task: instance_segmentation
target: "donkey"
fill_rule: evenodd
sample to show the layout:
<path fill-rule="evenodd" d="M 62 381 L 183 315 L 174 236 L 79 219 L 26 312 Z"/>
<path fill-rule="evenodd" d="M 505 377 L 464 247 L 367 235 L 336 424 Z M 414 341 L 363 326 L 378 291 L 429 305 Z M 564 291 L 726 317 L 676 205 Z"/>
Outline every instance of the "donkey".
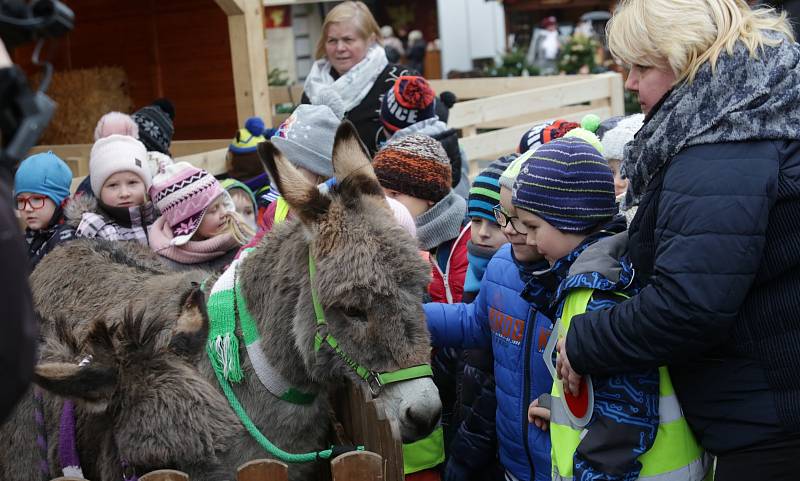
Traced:
<path fill-rule="evenodd" d="M 356 364 L 374 372 L 388 372 L 429 362 L 429 340 L 420 301 L 429 279 L 429 270 L 416 249 L 416 241 L 395 223 L 354 126 L 345 121 L 336 133 L 333 155 L 334 172 L 339 183 L 325 194 L 309 182 L 268 141 L 259 145 L 259 155 L 297 218 L 278 225 L 241 263 L 238 270 L 242 295 L 260 333 L 259 346 L 267 362 L 296 390 L 316 396 L 307 404 L 293 404 L 267 392 L 258 379 L 252 360 L 240 350 L 244 380 L 232 388 L 252 421 L 271 442 L 290 452 L 311 452 L 327 446 L 329 404 L 325 394 L 329 388 L 349 378 L 355 382 L 365 382 L 352 368 Z M 142 322 L 180 318 L 183 302 L 194 283 L 202 283 L 207 297 L 217 277 L 198 271 L 168 273 L 132 246 L 80 241 L 56 249 L 38 266 L 31 278 L 35 304 L 44 318 L 90 319 L 104 312 L 112 325 L 123 317 L 126 303 L 137 310 L 148 307 Z M 411 442 L 428 434 L 434 428 L 442 408 L 432 379 L 424 377 L 386 385 L 379 394 L 390 414 L 396 418 L 404 442 Z M 192 432 L 191 428 L 173 432 L 174 423 L 146 410 L 141 417 L 124 416 L 135 429 L 121 430 L 115 424 L 113 436 L 121 458 L 135 468 L 155 466 L 154 460 Z M 214 456 L 223 460 L 228 471 L 249 460 L 266 456 L 254 438 L 243 434 L 232 438 Z M 338 340 L 338 351 L 326 343 L 315 350 L 315 338 L 320 331 L 312 297 L 313 290 L 326 320 L 324 330 Z M 195 375 L 209 384 L 216 383 L 216 375 L 207 357 L 197 361 Z M 111 402 L 105 406 L 104 416 L 114 419 L 137 406 Z M 311 479 L 314 464 L 291 465 L 291 479 Z M 172 466 L 189 472 L 193 479 L 214 479 L 177 458 Z M 115 388 L 142 390 L 141 400 L 152 386 L 142 383 Z M 87 333 L 92 324 L 80 320 L 74 325 L 76 332 Z M 309 270 L 310 255 L 317 268 L 312 282 Z M 3 479 L 31 479 L 21 466 L 22 476 Z M 136 433 L 136 437 L 122 438 L 120 432 Z M 109 467 L 86 475 L 115 471 Z"/>

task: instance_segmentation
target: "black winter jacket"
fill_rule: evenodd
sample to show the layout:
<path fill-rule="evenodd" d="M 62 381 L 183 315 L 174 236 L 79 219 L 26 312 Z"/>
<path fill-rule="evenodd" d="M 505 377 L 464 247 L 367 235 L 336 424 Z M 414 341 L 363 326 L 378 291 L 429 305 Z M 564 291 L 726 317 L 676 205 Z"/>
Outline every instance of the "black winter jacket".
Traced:
<path fill-rule="evenodd" d="M 643 277 L 645 286 L 638 295 L 608 310 L 588 313 L 574 317 L 567 338 L 567 356 L 578 373 L 605 375 L 667 364 L 687 419 L 702 445 L 714 454 L 727 454 L 754 445 L 800 433 L 800 225 L 800 141 L 753 141 L 701 145 L 684 149 L 672 159 L 650 183 L 629 232 L 631 257 L 638 276 Z"/>

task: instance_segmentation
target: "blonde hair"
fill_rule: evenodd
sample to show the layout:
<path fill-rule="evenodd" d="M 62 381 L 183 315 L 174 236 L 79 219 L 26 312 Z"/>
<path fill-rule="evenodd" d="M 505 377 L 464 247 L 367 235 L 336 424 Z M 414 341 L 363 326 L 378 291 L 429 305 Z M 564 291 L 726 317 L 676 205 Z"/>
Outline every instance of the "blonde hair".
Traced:
<path fill-rule="evenodd" d="M 336 23 L 345 23 L 350 22 L 356 29 L 361 38 L 368 42 L 371 41 L 382 45 L 382 38 L 380 29 L 374 17 L 367 6 L 362 1 L 346 1 L 333 8 L 327 15 L 322 26 L 322 34 L 317 44 L 316 53 L 316 58 L 320 59 L 326 56 L 325 48 L 329 25 Z"/>
<path fill-rule="evenodd" d="M 241 245 L 245 245 L 251 240 L 255 233 L 252 229 L 239 213 L 235 211 L 228 211 L 227 214 L 225 224 L 220 234 L 230 233 L 235 240 Z"/>
<path fill-rule="evenodd" d="M 740 41 L 746 46 L 753 58 L 757 57 L 757 51 L 765 46 L 776 46 L 782 39 L 768 37 L 767 32 L 777 32 L 790 41 L 794 40 L 793 32 L 785 13 L 778 14 L 774 9 L 765 7 L 751 8 L 745 0 L 622 0 L 607 26 L 608 45 L 612 55 L 628 64 L 659 68 L 673 72 L 677 82 L 684 80 L 692 82 L 700 68 L 708 61 L 713 71 L 720 56 L 724 51 L 732 55 L 735 44 Z"/>

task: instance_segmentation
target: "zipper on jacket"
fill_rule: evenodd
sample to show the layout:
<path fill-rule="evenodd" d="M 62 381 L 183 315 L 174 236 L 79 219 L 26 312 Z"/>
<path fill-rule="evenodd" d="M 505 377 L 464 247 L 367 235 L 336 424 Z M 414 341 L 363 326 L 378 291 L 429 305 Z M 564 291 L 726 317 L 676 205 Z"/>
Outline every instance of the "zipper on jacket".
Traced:
<path fill-rule="evenodd" d="M 528 407 L 530 403 L 530 373 L 531 345 L 530 340 L 535 328 L 536 311 L 530 307 L 527 323 L 526 321 L 524 341 L 522 346 L 524 350 L 524 373 L 522 415 L 522 428 L 523 442 L 529 465 L 531 481 L 533 481 L 535 475 L 533 462 L 528 439 L 529 435 L 529 428 L 527 418 Z"/>

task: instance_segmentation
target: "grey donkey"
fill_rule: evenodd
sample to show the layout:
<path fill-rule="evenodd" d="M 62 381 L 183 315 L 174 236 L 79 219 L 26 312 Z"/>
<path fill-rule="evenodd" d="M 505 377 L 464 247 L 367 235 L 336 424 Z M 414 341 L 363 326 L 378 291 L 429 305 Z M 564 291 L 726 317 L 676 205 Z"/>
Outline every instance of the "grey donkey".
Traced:
<path fill-rule="evenodd" d="M 245 380 L 233 389 L 252 420 L 273 443 L 290 452 L 313 452 L 329 445 L 327 389 L 348 379 L 363 382 L 328 345 L 315 352 L 314 337 L 317 329 L 309 275 L 309 251 L 314 255 L 317 270 L 314 283 L 327 320 L 327 329 L 355 362 L 379 373 L 428 362 L 430 347 L 420 300 L 429 280 L 429 269 L 416 250 L 416 241 L 394 221 L 363 147 L 352 125 L 346 122 L 338 130 L 332 159 L 338 184 L 325 194 L 312 185 L 268 142 L 259 145 L 259 155 L 297 217 L 276 226 L 240 265 L 241 291 L 261 333 L 260 345 L 268 361 L 297 389 L 318 394 L 310 405 L 291 404 L 264 391 L 243 348 L 240 352 Z M 91 452 L 93 440 L 111 439 L 119 457 L 138 470 L 169 466 L 189 473 L 193 480 L 226 479 L 217 473 L 233 473 L 236 466 L 266 454 L 244 430 L 224 401 L 207 357 L 199 357 L 192 371 L 182 370 L 184 376 L 194 376 L 194 389 L 203 392 L 176 406 L 176 397 L 158 394 L 171 386 L 140 376 L 118 376 L 115 388 L 98 393 L 92 376 L 78 376 L 86 382 L 85 396 L 74 395 L 80 416 L 93 417 L 86 427 L 79 426 L 79 450 Z M 124 321 L 127 304 L 136 312 L 146 308 L 142 324 L 157 323 L 159 319 L 179 319 L 195 283 L 204 282 L 206 296 L 215 279 L 202 272 L 169 273 L 132 245 L 78 241 L 56 249 L 38 266 L 31 279 L 36 305 L 43 317 L 77 319 L 72 328 L 77 338 L 89 336 L 95 323 L 84 321 L 103 313 L 111 326 Z M 429 434 L 442 411 L 437 391 L 429 377 L 387 385 L 379 395 L 397 422 L 405 443 Z M 19 454 L 35 452 L 30 435 L 32 414 L 29 400 L 19 407 L 17 416 L 0 433 L 6 445 L 0 454 L 0 480 L 31 480 L 37 465 Z M 119 461 L 109 460 L 110 466 L 88 466 L 84 473 L 92 479 L 113 479 L 121 473 Z M 212 450 L 172 451 L 189 436 L 209 440 Z M 316 464 L 290 466 L 291 479 L 313 479 Z M 193 417 L 213 417 L 205 422 L 177 421 L 188 403 Z M 82 437 L 84 429 L 110 432 L 106 436 Z M 222 425 L 237 428 L 234 434 L 218 428 Z M 56 457 L 52 451 L 48 459 L 55 468 Z M 96 403 L 97 396 L 105 396 L 103 403 Z"/>

